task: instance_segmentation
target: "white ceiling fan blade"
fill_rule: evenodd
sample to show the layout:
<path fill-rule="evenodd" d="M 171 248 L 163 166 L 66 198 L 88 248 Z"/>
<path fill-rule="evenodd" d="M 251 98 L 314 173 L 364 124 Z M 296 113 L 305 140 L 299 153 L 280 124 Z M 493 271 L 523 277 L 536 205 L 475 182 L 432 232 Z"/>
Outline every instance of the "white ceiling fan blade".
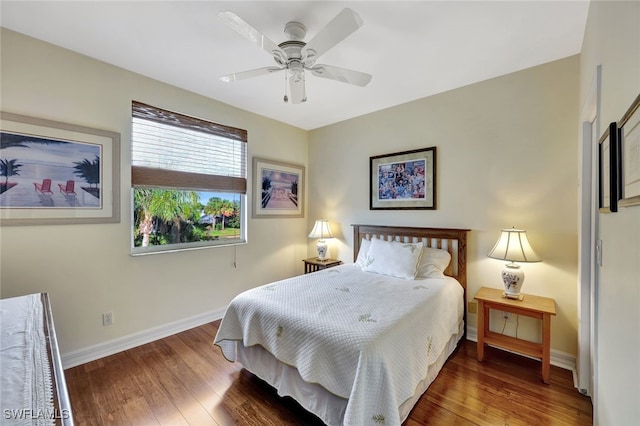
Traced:
<path fill-rule="evenodd" d="M 278 56 L 281 58 L 286 58 L 285 52 L 276 44 L 259 31 L 254 28 L 234 13 L 229 11 L 223 11 L 218 13 L 218 17 L 229 27 L 237 32 L 266 51 L 273 56 Z"/>
<path fill-rule="evenodd" d="M 343 68 L 323 64 L 319 64 L 307 69 L 311 71 L 313 75 L 320 77 L 339 81 L 363 87 L 367 85 L 371 81 L 372 77 L 370 74 Z"/>
<path fill-rule="evenodd" d="M 304 74 L 303 72 L 298 75 L 292 73 L 289 79 L 290 99 L 293 104 L 297 104 L 302 103 L 306 101 L 306 94 Z"/>
<path fill-rule="evenodd" d="M 349 8 L 345 8 L 330 22 L 313 37 L 306 45 L 303 50 L 307 57 L 314 59 L 319 57 L 359 28 L 364 23 L 358 14 Z"/>
<path fill-rule="evenodd" d="M 244 79 L 269 74 L 275 72 L 284 70 L 284 68 L 272 67 L 266 67 L 232 74 L 231 74 L 220 77 L 220 80 L 227 82 L 233 82 Z"/>

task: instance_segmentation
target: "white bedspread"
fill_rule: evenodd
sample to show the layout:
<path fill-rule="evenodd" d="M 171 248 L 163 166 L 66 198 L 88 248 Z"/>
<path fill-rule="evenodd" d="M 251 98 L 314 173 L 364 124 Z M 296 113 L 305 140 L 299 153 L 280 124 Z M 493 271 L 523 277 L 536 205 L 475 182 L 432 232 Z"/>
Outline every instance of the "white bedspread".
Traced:
<path fill-rule="evenodd" d="M 366 272 L 354 265 L 343 265 L 273 283 L 247 291 L 237 296 L 229 306 L 214 341 L 229 361 L 236 361 L 236 342 L 242 342 L 246 346 L 261 345 L 283 363 L 296 367 L 305 381 L 320 384 L 332 393 L 349 400 L 343 421 L 345 425 L 400 425 L 398 406 L 414 394 L 417 384 L 425 378 L 428 366 L 435 361 L 451 336 L 457 334 L 463 313 L 463 288 L 453 279 L 404 280 Z"/>
<path fill-rule="evenodd" d="M 0 394 L 1 408 L 0 425 L 54 425 L 54 412 L 51 370 L 48 358 L 46 335 L 44 329 L 44 311 L 40 293 L 24 296 L 0 300 Z"/>

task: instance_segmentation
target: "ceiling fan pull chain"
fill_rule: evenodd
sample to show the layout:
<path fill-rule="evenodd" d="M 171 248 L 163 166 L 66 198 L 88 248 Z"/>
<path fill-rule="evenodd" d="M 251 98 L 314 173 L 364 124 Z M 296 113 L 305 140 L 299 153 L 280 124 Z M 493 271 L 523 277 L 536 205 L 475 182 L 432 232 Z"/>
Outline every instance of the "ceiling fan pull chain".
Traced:
<path fill-rule="evenodd" d="M 306 90 L 306 85 L 305 76 L 304 72 L 302 72 L 303 90 L 303 94 L 302 103 L 306 102 L 307 101 Z"/>
<path fill-rule="evenodd" d="M 288 73 L 288 70 L 286 69 L 285 68 L 284 79 L 285 94 L 283 99 L 286 104 L 288 101 L 287 91 L 288 81 L 287 77 Z"/>

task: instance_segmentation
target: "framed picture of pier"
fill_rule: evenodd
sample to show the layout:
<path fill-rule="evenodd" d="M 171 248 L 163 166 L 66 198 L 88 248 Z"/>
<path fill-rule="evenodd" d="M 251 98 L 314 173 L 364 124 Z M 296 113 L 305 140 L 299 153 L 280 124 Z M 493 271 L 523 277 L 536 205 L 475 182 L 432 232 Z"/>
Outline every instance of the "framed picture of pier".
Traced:
<path fill-rule="evenodd" d="M 253 177 L 254 181 L 252 211 L 252 218 L 304 218 L 304 190 L 305 170 L 304 166 L 261 158 L 253 157 Z"/>
<path fill-rule="evenodd" d="M 120 137 L 118 133 L 21 115 L 0 112 L 0 222 L 3 226 L 18 225 L 53 225 L 120 222 Z"/>

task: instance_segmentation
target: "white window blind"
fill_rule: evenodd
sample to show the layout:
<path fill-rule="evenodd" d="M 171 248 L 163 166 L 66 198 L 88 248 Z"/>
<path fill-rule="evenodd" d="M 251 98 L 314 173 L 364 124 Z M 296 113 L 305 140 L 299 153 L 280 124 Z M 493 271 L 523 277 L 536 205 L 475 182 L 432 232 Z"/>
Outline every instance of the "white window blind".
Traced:
<path fill-rule="evenodd" d="M 212 190 L 246 194 L 247 178 L 247 131 L 161 109 L 135 101 L 132 102 L 132 186 L 144 186 Z"/>

